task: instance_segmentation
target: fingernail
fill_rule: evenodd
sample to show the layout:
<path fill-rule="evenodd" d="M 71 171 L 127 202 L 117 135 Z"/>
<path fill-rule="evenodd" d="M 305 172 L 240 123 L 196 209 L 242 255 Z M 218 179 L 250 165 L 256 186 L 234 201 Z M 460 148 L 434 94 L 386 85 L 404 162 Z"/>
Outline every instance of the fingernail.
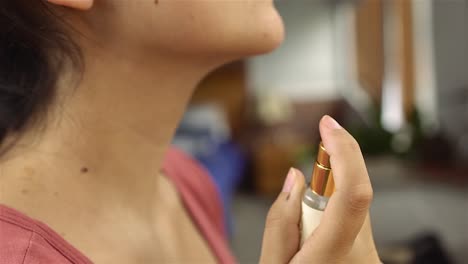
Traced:
<path fill-rule="evenodd" d="M 342 129 L 341 125 L 334 119 L 331 117 L 327 115 L 326 114 L 323 118 L 323 121 L 326 126 L 327 127 L 331 129 Z"/>
<path fill-rule="evenodd" d="M 296 178 L 296 174 L 294 169 L 292 167 L 289 171 L 283 186 L 282 192 L 290 193 L 294 185 Z"/>

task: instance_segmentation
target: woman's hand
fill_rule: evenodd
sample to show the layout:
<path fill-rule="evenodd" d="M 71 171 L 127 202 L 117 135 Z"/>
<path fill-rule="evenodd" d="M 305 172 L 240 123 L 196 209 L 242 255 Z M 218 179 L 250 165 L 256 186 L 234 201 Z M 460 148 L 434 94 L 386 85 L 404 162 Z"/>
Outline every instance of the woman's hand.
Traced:
<path fill-rule="evenodd" d="M 293 169 L 289 172 L 281 193 L 270 209 L 266 221 L 260 263 L 270 264 L 279 263 L 344 263 L 375 264 L 380 263 L 373 239 L 368 210 L 372 200 L 373 192 L 363 157 L 358 144 L 355 139 L 334 120 L 326 115 L 320 122 L 320 132 L 324 146 L 330 156 L 330 160 L 335 182 L 336 190 L 330 199 L 319 226 L 305 242 L 303 246 L 299 249 L 300 237 L 299 227 L 301 216 L 301 204 L 303 191 L 305 187 L 304 176 L 300 171 Z"/>

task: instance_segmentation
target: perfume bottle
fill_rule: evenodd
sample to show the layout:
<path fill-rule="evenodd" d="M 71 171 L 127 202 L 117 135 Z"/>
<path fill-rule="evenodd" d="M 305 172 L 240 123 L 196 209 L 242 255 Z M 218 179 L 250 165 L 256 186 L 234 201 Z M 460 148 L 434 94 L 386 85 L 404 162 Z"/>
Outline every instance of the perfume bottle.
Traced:
<path fill-rule="evenodd" d="M 317 157 L 313 170 L 310 184 L 304 194 L 302 202 L 301 233 L 301 247 L 304 242 L 312 233 L 319 224 L 323 213 L 330 197 L 334 191 L 335 187 L 332 170 L 330 164 L 330 158 L 325 149 L 322 142 L 321 142 L 319 146 Z"/>

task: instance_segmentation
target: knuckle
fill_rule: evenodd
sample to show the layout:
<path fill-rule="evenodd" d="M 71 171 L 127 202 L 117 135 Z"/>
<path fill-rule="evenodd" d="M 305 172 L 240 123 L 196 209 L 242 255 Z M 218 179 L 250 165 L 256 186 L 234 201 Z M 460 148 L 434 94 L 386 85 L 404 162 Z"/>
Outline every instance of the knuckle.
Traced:
<path fill-rule="evenodd" d="M 276 212 L 271 213 L 270 211 L 266 219 L 265 227 L 266 229 L 274 227 L 281 226 L 284 221 L 282 216 Z"/>
<path fill-rule="evenodd" d="M 278 206 L 274 204 L 270 209 L 268 212 L 266 219 L 265 227 L 268 228 L 280 225 L 284 220 L 284 216 Z"/>
<path fill-rule="evenodd" d="M 340 148 L 345 151 L 348 151 L 352 153 L 360 153 L 361 149 L 359 144 L 355 138 L 345 130 L 336 130 L 335 133 L 336 138 L 337 138 L 340 143 Z"/>
<path fill-rule="evenodd" d="M 360 212 L 367 211 L 369 208 L 372 202 L 373 198 L 373 190 L 371 185 L 369 184 L 363 184 L 357 186 L 350 192 L 349 197 L 348 204 L 351 210 L 352 210 L 359 213 Z"/>
<path fill-rule="evenodd" d="M 294 222 L 293 217 L 291 217 L 291 213 L 284 209 L 274 205 L 275 206 L 272 206 L 268 212 L 266 219 L 265 226 L 266 229 L 273 228 L 281 227 L 282 228 L 286 228 L 289 226 L 296 226 L 299 224 Z"/>
<path fill-rule="evenodd" d="M 355 153 L 360 153 L 361 151 L 361 149 L 359 143 L 353 137 L 349 136 L 345 143 L 345 148 L 349 150 L 350 152 Z"/>

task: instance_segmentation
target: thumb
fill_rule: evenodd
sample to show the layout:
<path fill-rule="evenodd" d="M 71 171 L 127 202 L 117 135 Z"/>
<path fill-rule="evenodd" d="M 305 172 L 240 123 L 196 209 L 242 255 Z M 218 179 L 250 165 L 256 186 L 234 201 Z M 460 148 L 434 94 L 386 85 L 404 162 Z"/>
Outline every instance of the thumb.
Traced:
<path fill-rule="evenodd" d="M 284 184 L 283 189 L 276 200 L 270 208 L 266 221 L 263 239 L 260 263 L 266 263 L 270 264 L 281 263 L 288 263 L 299 250 L 300 234 L 299 226 L 300 222 L 301 206 L 302 196 L 305 183 L 304 175 L 298 170 L 292 168 L 289 172 Z"/>

